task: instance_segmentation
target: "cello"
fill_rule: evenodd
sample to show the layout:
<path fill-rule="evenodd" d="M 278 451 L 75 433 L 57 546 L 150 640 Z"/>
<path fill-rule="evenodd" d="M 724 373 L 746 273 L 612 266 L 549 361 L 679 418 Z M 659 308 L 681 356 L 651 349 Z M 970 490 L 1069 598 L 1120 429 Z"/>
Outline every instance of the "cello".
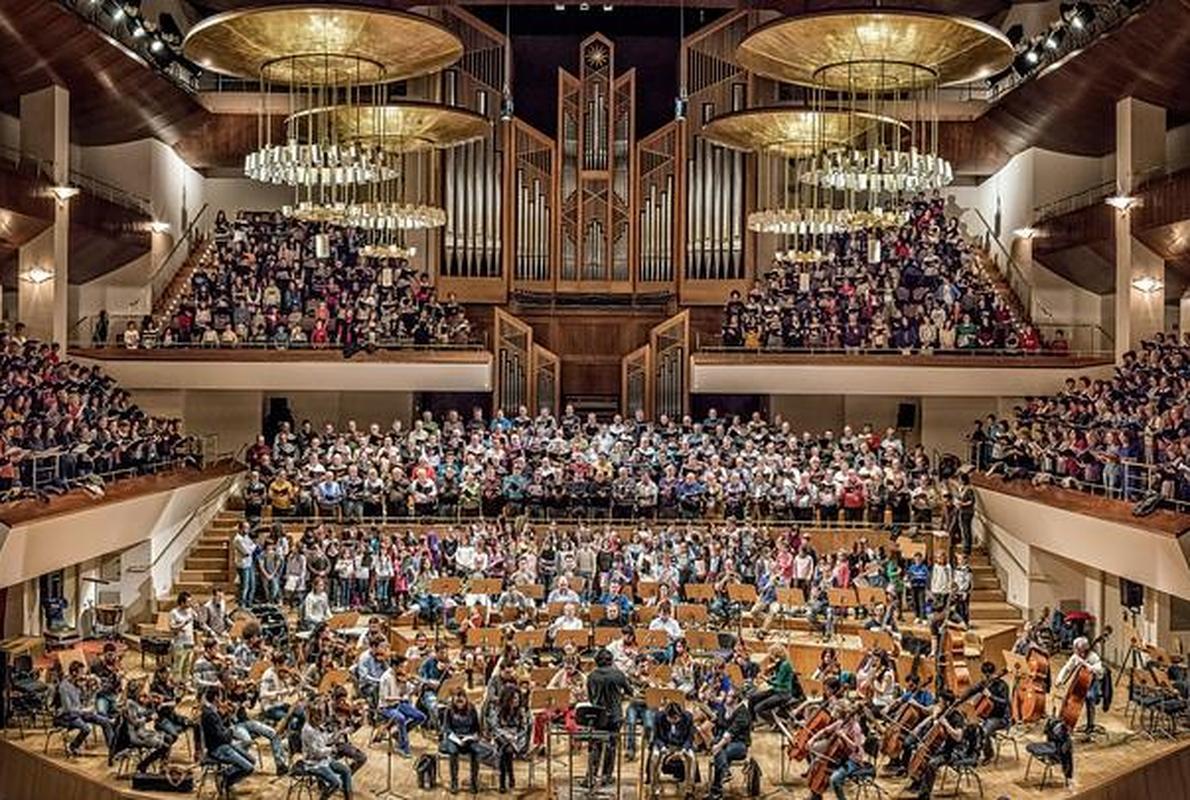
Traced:
<path fill-rule="evenodd" d="M 881 754 L 890 760 L 896 759 L 903 750 L 906 736 L 928 716 L 928 710 L 913 700 L 907 699 L 888 719 L 888 725 L 881 740 Z"/>
<path fill-rule="evenodd" d="M 790 760 L 797 761 L 808 759 L 810 753 L 809 744 L 814 735 L 832 723 L 833 719 L 825 699 L 818 708 L 809 717 L 804 725 L 796 732 L 787 748 L 787 754 Z"/>
<path fill-rule="evenodd" d="M 810 791 L 817 796 L 823 796 L 830 787 L 830 777 L 835 768 L 844 763 L 849 753 L 849 749 L 847 744 L 839 733 L 835 733 L 831 737 L 826 746 L 820 754 L 816 756 L 810 768 L 807 780 Z"/>
<path fill-rule="evenodd" d="M 943 723 L 946 718 L 960 703 L 954 702 L 942 712 L 919 742 L 910 760 L 907 776 L 914 782 L 920 779 L 925 768 L 929 762 L 942 748 L 949 737 L 949 733 Z"/>
<path fill-rule="evenodd" d="M 1082 664 L 1077 669 L 1070 682 L 1058 715 L 1069 730 L 1073 731 L 1077 725 L 1078 720 L 1082 713 L 1083 707 L 1094 680 L 1094 675 L 1088 666 Z M 1093 652 L 1097 646 L 1113 633 L 1112 626 L 1106 626 L 1103 633 L 1094 639 L 1089 646 L 1089 652 Z"/>

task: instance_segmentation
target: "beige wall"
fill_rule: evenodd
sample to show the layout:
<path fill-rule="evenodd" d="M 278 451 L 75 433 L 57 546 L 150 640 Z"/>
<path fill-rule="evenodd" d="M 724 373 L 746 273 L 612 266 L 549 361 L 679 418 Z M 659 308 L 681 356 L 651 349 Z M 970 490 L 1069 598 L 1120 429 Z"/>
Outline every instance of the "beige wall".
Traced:
<path fill-rule="evenodd" d="M 58 266 L 54 262 L 54 229 L 51 225 L 19 249 L 17 275 L 18 320 L 26 323 L 30 337 L 46 340 L 53 338 L 55 280 L 51 279 L 36 285 L 20 277 L 36 266 L 56 273 Z"/>
<path fill-rule="evenodd" d="M 284 187 L 263 184 L 243 178 L 208 178 L 205 183 L 205 196 L 212 213 L 222 210 L 230 217 L 240 210 L 274 210 L 293 202 L 293 191 Z"/>

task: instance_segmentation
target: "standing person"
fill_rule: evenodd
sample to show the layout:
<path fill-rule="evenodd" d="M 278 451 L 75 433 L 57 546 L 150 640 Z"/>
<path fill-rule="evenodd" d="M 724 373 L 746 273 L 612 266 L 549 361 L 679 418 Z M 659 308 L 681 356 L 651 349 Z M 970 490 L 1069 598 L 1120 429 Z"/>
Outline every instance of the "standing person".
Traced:
<path fill-rule="evenodd" d="M 253 537 L 250 524 L 245 521 L 240 523 L 239 529 L 233 539 L 232 546 L 236 557 L 240 583 L 239 590 L 239 606 L 247 608 L 253 604 L 255 596 L 255 556 L 257 545 Z"/>
<path fill-rule="evenodd" d="M 712 800 L 720 800 L 723 796 L 723 785 L 730 764 L 747 759 L 751 738 L 752 716 L 746 704 L 740 701 L 737 692 L 731 691 L 725 696 L 719 723 L 721 731 L 712 746 L 712 781 L 708 796 Z"/>
<path fill-rule="evenodd" d="M 181 682 L 189 678 L 191 670 L 195 640 L 195 618 L 190 592 L 183 591 L 178 594 L 176 605 L 169 615 L 169 624 L 172 637 L 172 667 L 175 681 Z"/>
<path fill-rule="evenodd" d="M 971 555 L 973 544 L 973 535 L 972 531 L 976 500 L 969 473 L 961 472 L 958 477 L 959 481 L 958 487 L 954 494 L 955 510 L 957 514 L 958 537 L 965 555 Z"/>
<path fill-rule="evenodd" d="M 915 624 L 924 624 L 925 620 L 926 592 L 930 579 L 930 568 L 925 562 L 923 553 L 919 551 L 914 553 L 913 559 L 907 566 L 905 571 L 911 594 L 915 620 Z"/>
<path fill-rule="evenodd" d="M 587 780 L 588 787 L 594 787 L 599 780 L 604 786 L 612 784 L 615 765 L 619 730 L 622 723 L 622 704 L 624 697 L 632 692 L 627 676 L 616 666 L 611 652 L 604 647 L 595 654 L 595 667 L 587 678 L 587 692 L 589 702 L 600 710 L 599 718 L 592 727 L 605 735 L 591 743 Z"/>
<path fill-rule="evenodd" d="M 480 757 L 484 748 L 480 740 L 480 718 L 475 706 L 470 702 L 464 689 L 460 686 L 454 693 L 449 704 L 442 713 L 441 724 L 441 750 L 449 756 L 450 790 L 452 794 L 458 793 L 459 755 L 469 755 L 470 792 L 477 795 Z"/>
<path fill-rule="evenodd" d="M 958 552 L 955 557 L 955 564 L 952 569 L 952 614 L 964 627 L 970 624 L 970 599 L 973 582 L 972 572 L 966 555 Z"/>
<path fill-rule="evenodd" d="M 1094 730 L 1095 706 L 1101 696 L 1103 679 L 1106 670 L 1100 656 L 1093 650 L 1087 637 L 1081 636 L 1074 640 L 1072 654 L 1060 670 L 1056 679 L 1056 687 L 1062 687 L 1078 673 L 1080 668 L 1089 669 L 1092 675 L 1092 682 L 1085 699 L 1086 721 L 1084 732 L 1090 733 Z"/>
<path fill-rule="evenodd" d="M 257 559 L 266 602 L 270 604 L 278 604 L 281 599 L 281 577 L 284 564 L 284 560 L 278 551 L 276 542 L 270 541 L 265 544 L 263 554 Z"/>
<path fill-rule="evenodd" d="M 952 571 L 945 554 L 939 550 L 935 555 L 935 562 L 930 573 L 929 591 L 931 608 L 935 612 L 949 613 L 948 602 L 952 589 Z"/>

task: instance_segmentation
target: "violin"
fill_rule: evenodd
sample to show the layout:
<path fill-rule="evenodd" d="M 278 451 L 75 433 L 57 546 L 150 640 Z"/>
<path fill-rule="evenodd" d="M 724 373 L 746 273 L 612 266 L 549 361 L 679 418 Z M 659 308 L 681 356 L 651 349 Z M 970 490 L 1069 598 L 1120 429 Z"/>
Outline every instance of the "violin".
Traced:
<path fill-rule="evenodd" d="M 1058 715 L 1070 730 L 1073 730 L 1076 726 L 1095 676 L 1087 665 L 1081 664 L 1070 681 L 1065 698 L 1064 698 Z M 1091 652 L 1113 633 L 1111 626 L 1106 626 L 1103 632 L 1090 643 Z"/>

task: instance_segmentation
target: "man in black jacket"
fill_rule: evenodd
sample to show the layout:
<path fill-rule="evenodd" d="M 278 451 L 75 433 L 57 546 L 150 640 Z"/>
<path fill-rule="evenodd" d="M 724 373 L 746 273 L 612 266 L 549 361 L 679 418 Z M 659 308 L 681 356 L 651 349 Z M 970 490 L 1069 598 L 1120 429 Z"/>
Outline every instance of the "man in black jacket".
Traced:
<path fill-rule="evenodd" d="M 995 664 L 986 660 L 981 666 L 982 680 L 974 686 L 962 698 L 966 700 L 980 696 L 987 697 L 991 702 L 991 712 L 982 721 L 982 753 L 984 763 L 990 762 L 994 756 L 993 733 L 1011 727 L 1010 692 L 1007 683 L 996 672 Z"/>
<path fill-rule="evenodd" d="M 622 721 L 622 705 L 624 697 L 632 692 L 626 675 L 613 664 L 613 655 L 606 649 L 600 649 L 595 657 L 596 668 L 589 675 L 587 681 L 588 698 L 590 703 L 599 709 L 598 717 L 591 726 L 593 730 L 606 734 L 602 741 L 593 741 L 590 749 L 587 781 L 592 787 L 600 774 L 603 785 L 610 785 L 613 781 L 618 734 Z"/>
<path fill-rule="evenodd" d="M 713 759 L 711 788 L 709 794 L 709 798 L 721 798 L 723 785 L 730 763 L 746 760 L 751 739 L 752 716 L 746 703 L 740 702 L 738 695 L 731 691 L 726 697 L 719 725 L 721 731 L 712 748 Z"/>
<path fill-rule="evenodd" d="M 221 687 L 211 687 L 206 692 L 202 706 L 200 722 L 203 746 L 210 758 L 224 765 L 222 776 L 224 788 L 228 791 L 237 783 L 252 773 L 254 769 L 252 761 L 233 744 L 233 734 L 224 720 L 218 706 L 223 696 Z"/>
<path fill-rule="evenodd" d="M 693 789 L 694 769 L 694 747 L 693 743 L 694 727 L 692 715 L 683 709 L 675 702 L 670 702 L 655 720 L 649 768 L 652 785 L 657 788 L 662 773 L 672 774 L 680 782 L 683 796 L 689 795 Z"/>

